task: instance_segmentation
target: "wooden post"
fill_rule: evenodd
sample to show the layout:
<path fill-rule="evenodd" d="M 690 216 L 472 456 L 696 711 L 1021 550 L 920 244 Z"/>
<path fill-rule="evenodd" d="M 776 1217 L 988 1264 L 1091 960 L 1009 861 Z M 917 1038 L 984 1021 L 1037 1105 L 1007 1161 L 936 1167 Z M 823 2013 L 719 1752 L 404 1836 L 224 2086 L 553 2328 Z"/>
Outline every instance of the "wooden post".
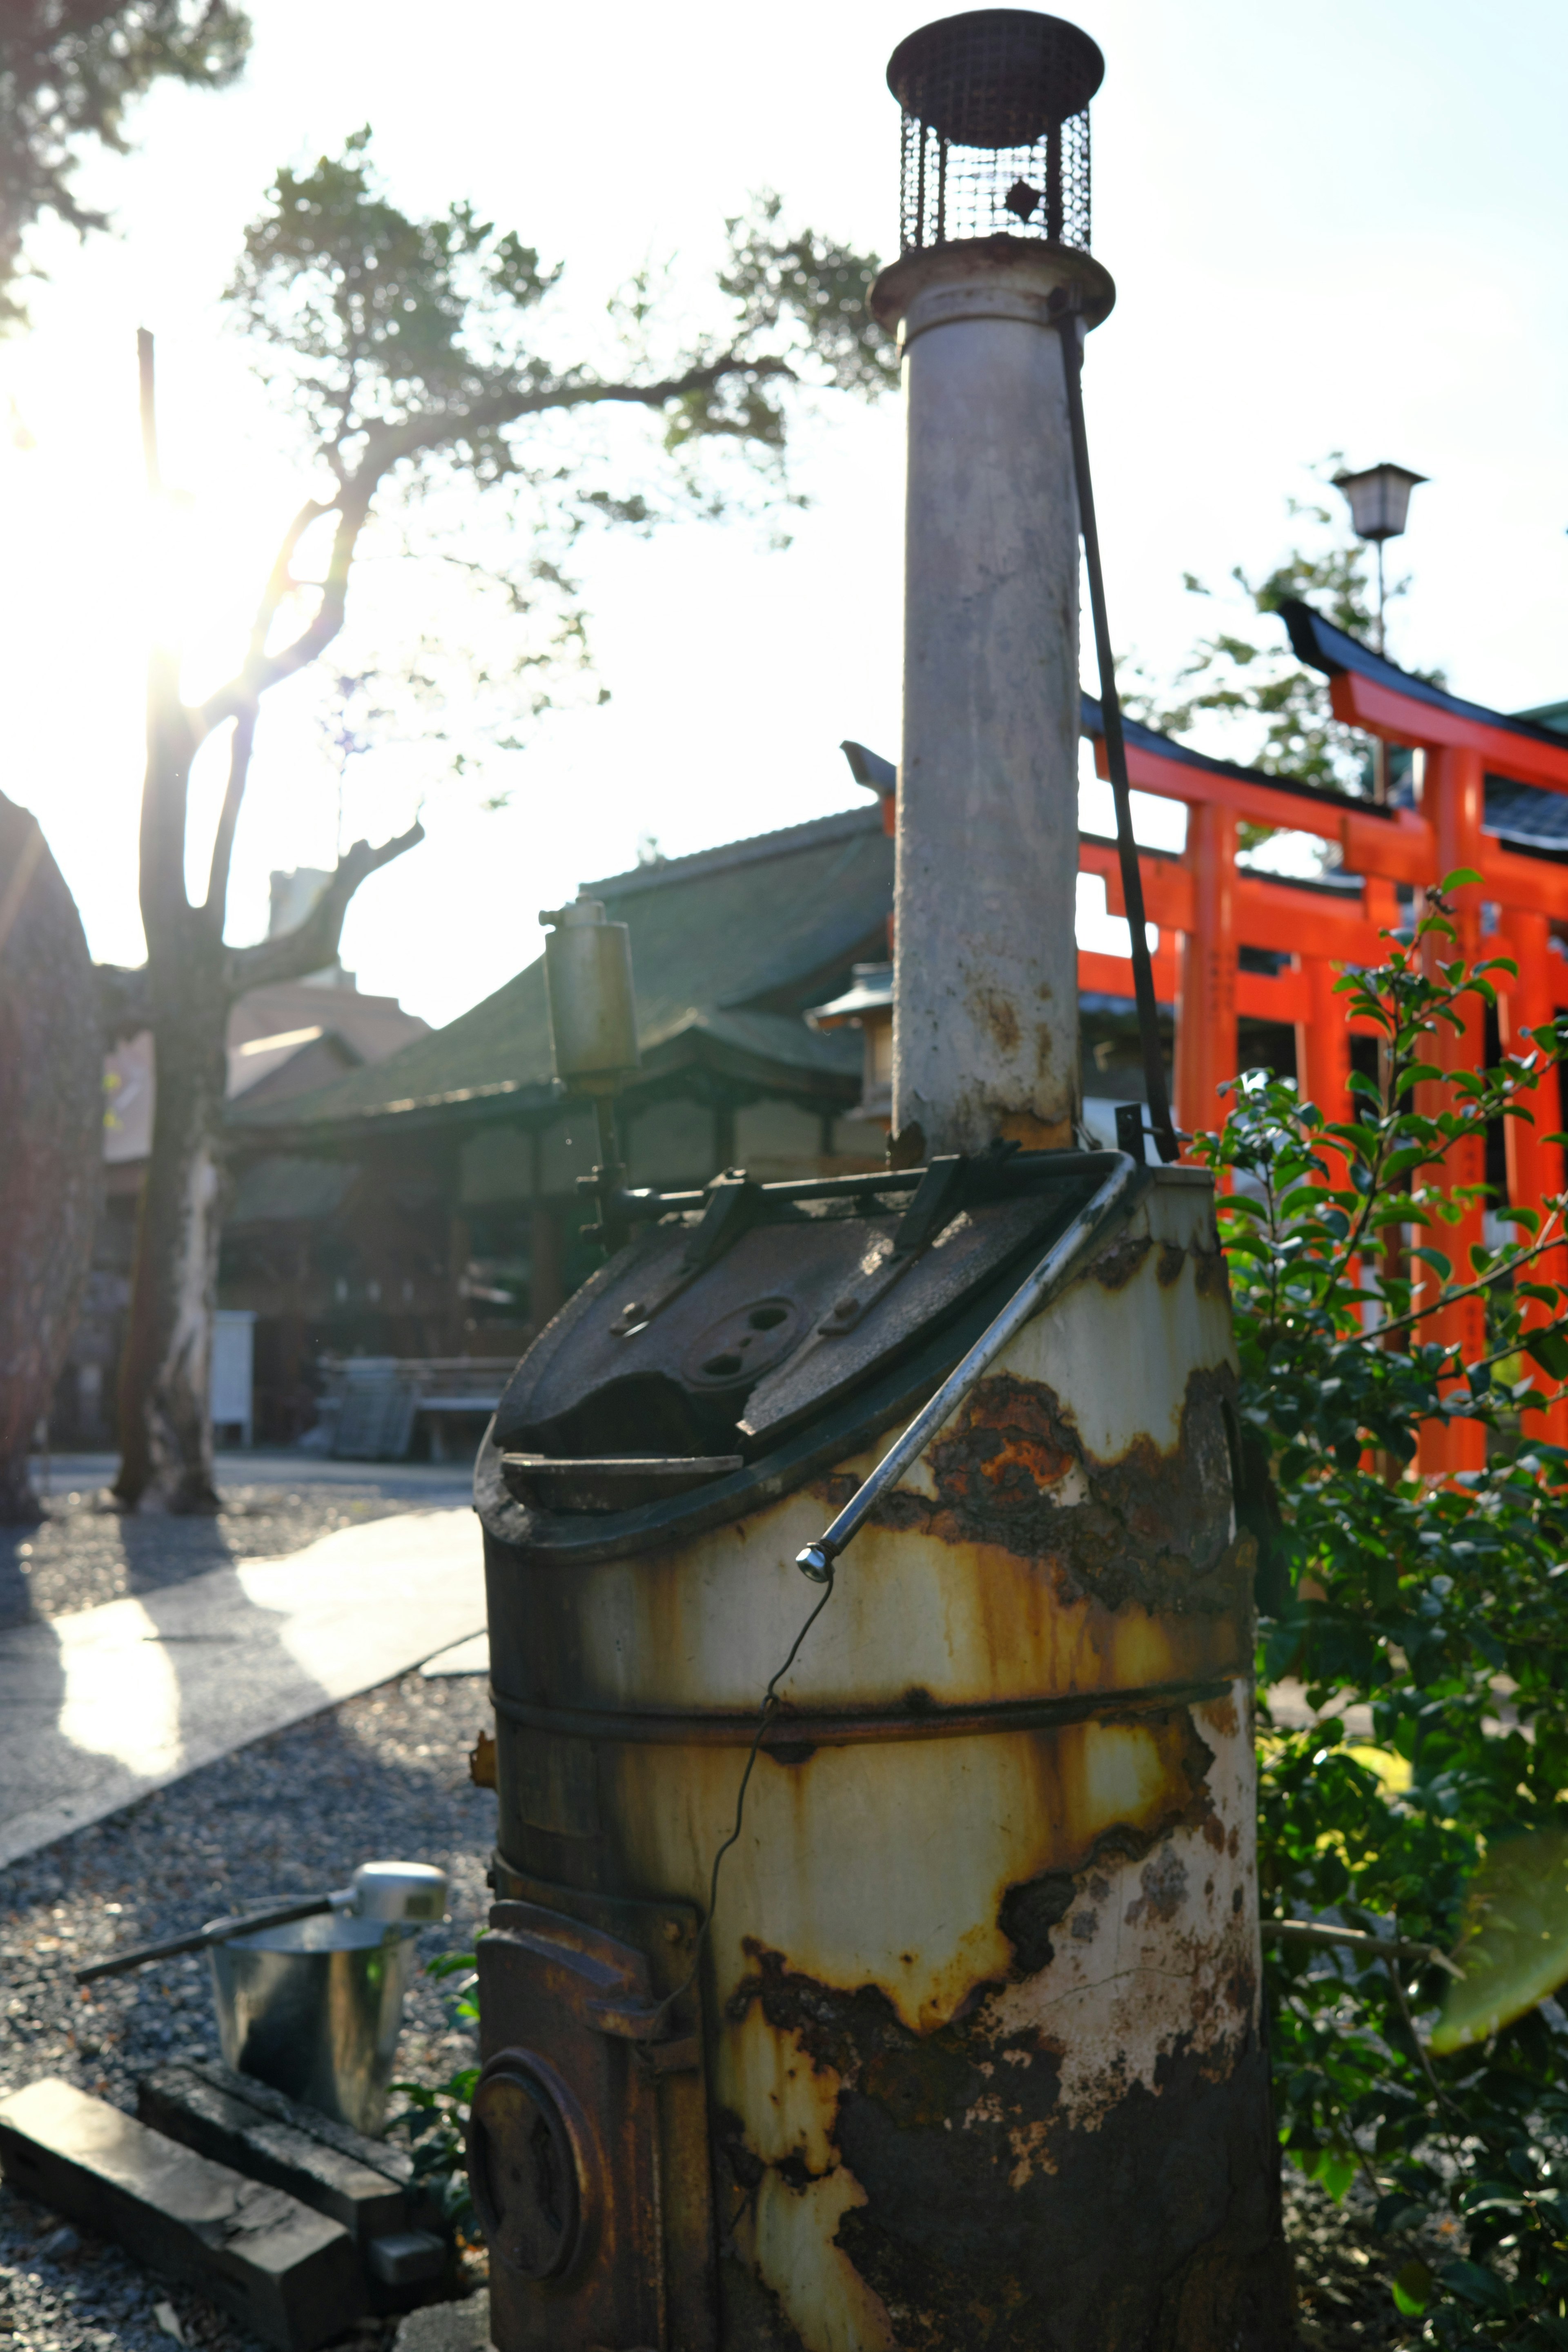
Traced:
<path fill-rule="evenodd" d="M 1349 1123 L 1355 1108 L 1348 1084 L 1352 1068 L 1347 1000 L 1334 992 L 1340 968 L 1321 957 L 1297 957 L 1294 961 L 1306 977 L 1308 991 L 1307 1018 L 1295 1024 L 1298 1096 L 1316 1106 L 1327 1123 Z M 1330 1189 L 1342 1190 L 1348 1184 L 1348 1168 L 1344 1155 L 1327 1143 L 1322 1147 Z M 1347 1268 L 1350 1285 L 1359 1289 L 1363 1265 L 1358 1255 Z"/>
<path fill-rule="evenodd" d="M 1350 1120 L 1353 1108 L 1348 1084 L 1352 1069 L 1351 1035 L 1348 1024 L 1349 1007 L 1345 998 L 1334 992 L 1340 969 L 1321 957 L 1296 958 L 1297 966 L 1306 974 L 1309 992 L 1308 1018 L 1295 1025 L 1298 1087 L 1300 1097 L 1316 1104 L 1326 1120 L 1342 1123 Z"/>
<path fill-rule="evenodd" d="M 1439 878 L 1458 867 L 1482 871 L 1483 757 L 1479 751 L 1447 747 L 1427 751 L 1424 805 L 1436 836 Z M 1417 1465 L 1422 1475 L 1436 1476 L 1485 1466 L 1486 1432 L 1481 1424 L 1435 1421 L 1422 1424 Z M 1418 1339 L 1458 1346 L 1468 1362 L 1484 1355 L 1485 1314 L 1483 1299 L 1476 1296 L 1435 1313 L 1415 1328 Z M 1484 1016 L 1479 1000 L 1469 999 L 1461 1007 L 1465 1023 L 1459 1031 L 1441 1023 L 1432 1044 L 1432 1058 L 1444 1071 L 1478 1070 L 1485 1064 Z M 1475 1204 L 1455 1224 L 1438 1223 L 1416 1235 L 1415 1245 L 1434 1245 L 1452 1261 L 1456 1283 L 1471 1278 L 1470 1249 L 1484 1240 L 1483 1209 Z M 1429 969 L 1457 956 L 1470 965 L 1480 954 L 1481 886 L 1466 886 L 1454 895 L 1457 943 L 1429 942 L 1426 952 Z M 1485 1181 L 1485 1142 L 1479 1134 L 1450 1149 L 1446 1164 L 1448 1186 L 1479 1185 Z M 1457 1106 L 1445 1088 L 1428 1085 L 1415 1089 L 1419 1106 L 1430 1114 Z M 1416 1259 L 1415 1310 L 1441 1287 L 1436 1271 Z"/>
<path fill-rule="evenodd" d="M 1500 993 L 1500 1032 L 1504 1052 L 1521 1055 L 1532 1050 L 1527 1032 L 1553 1023 L 1557 992 L 1548 919 L 1543 914 L 1510 909 L 1506 916 L 1507 948 L 1519 966 L 1518 980 Z M 1562 1127 L 1557 1070 L 1548 1069 L 1535 1096 L 1527 1099 L 1535 1121 L 1504 1120 L 1509 1202 L 1515 1206 L 1537 1206 L 1563 1191 L 1565 1173 L 1563 1149 L 1544 1139 Z M 1568 1398 L 1521 1417 L 1525 1433 L 1552 1444 L 1568 1446 Z M 1529 1271 L 1542 1283 L 1568 1283 L 1568 1249 L 1546 1253 Z M 1535 1328 L 1554 1318 L 1542 1301 L 1527 1301 L 1523 1318 L 1526 1328 Z M 1548 1386 L 1548 1375 L 1536 1370 L 1538 1383 Z"/>
<path fill-rule="evenodd" d="M 1218 1088 L 1237 1075 L 1236 886 L 1237 819 L 1226 808 L 1201 803 L 1191 810 L 1186 859 L 1194 880 L 1194 928 L 1183 941 L 1176 1025 L 1175 1088 L 1177 1124 L 1187 1132 L 1217 1128 L 1225 1113 Z"/>

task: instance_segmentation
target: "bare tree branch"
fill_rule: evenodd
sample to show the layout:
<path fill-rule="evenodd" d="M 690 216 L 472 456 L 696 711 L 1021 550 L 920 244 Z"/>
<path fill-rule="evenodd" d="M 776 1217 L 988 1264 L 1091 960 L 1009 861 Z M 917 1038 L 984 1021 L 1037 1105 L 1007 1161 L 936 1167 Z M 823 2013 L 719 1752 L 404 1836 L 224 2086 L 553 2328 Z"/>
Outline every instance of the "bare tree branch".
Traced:
<path fill-rule="evenodd" d="M 335 509 L 340 516 L 318 608 L 309 623 L 293 642 L 270 656 L 264 652 L 265 634 L 258 644 L 254 637 L 243 669 L 192 712 L 194 723 L 203 737 L 224 720 L 254 707 L 262 693 L 316 660 L 342 628 L 353 558 L 385 467 L 370 474 L 363 464 L 348 482 Z M 318 515 L 335 510 L 331 506 L 320 506 Z"/>
<path fill-rule="evenodd" d="M 374 847 L 362 839 L 346 851 L 308 917 L 293 929 L 247 947 L 226 950 L 226 978 L 231 998 L 258 986 L 303 978 L 330 965 L 337 955 L 344 916 L 353 896 L 366 877 L 418 845 L 425 838 L 423 825 L 417 820 L 405 833 Z"/>
<path fill-rule="evenodd" d="M 234 838 L 247 779 L 258 715 L 254 703 L 238 714 L 231 740 L 229 773 L 214 841 L 206 897 L 202 914 L 219 939 L 224 927 Z"/>
<path fill-rule="evenodd" d="M 309 624 L 292 643 L 268 656 L 254 635 L 244 668 L 192 712 L 193 722 L 201 736 L 255 702 L 262 693 L 316 660 L 342 627 L 351 565 L 374 499 L 384 477 L 404 460 L 533 415 L 605 404 L 635 404 L 656 409 L 699 392 L 714 390 L 737 374 L 754 380 L 794 376 L 795 370 L 783 358 L 746 358 L 731 351 L 714 361 L 648 384 L 571 382 L 536 392 L 506 391 L 460 408 L 426 412 L 395 426 L 371 426 L 363 453 L 346 478 L 337 501 L 306 509 L 310 520 L 335 509 L 339 520 L 320 604 Z"/>

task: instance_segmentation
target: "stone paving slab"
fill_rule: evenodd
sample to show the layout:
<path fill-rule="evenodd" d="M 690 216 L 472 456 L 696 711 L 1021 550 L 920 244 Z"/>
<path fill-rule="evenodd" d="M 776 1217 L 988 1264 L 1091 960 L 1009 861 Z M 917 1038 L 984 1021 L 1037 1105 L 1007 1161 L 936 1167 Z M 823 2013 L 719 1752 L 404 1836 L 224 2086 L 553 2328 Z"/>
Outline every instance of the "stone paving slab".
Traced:
<path fill-rule="evenodd" d="M 421 1675 L 426 1679 L 449 1676 L 489 1675 L 489 1643 L 487 1631 L 435 1655 L 426 1661 L 420 1667 Z"/>
<path fill-rule="evenodd" d="M 282 1559 L 247 1562 L 100 1606 L 0 1631 L 0 1867 L 258 1738 L 398 1676 L 484 1628 L 485 1604 L 480 1533 L 471 1509 L 416 1510 L 329 1535 Z"/>

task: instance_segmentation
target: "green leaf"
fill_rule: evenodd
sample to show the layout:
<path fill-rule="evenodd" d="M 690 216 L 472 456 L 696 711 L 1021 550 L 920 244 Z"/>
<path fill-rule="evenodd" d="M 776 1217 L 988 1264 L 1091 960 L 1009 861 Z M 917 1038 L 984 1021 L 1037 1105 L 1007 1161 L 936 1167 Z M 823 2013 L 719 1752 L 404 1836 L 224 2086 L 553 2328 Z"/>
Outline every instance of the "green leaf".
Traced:
<path fill-rule="evenodd" d="M 1411 2257 L 1393 2275 L 1391 2285 L 1396 2307 L 1403 2315 L 1416 2316 L 1426 2309 L 1431 2299 L 1434 2284 L 1433 2275 L 1426 2263 L 1417 2257 Z"/>
<path fill-rule="evenodd" d="M 1555 1381 L 1568 1380 L 1568 1334 L 1561 1330 L 1543 1329 L 1523 1335 L 1521 1340 L 1522 1350 Z"/>
<path fill-rule="evenodd" d="M 1438 2274 L 1441 2284 L 1473 2306 L 1489 2313 L 1504 2313 L 1510 2307 L 1508 2287 L 1492 2271 L 1467 2259 L 1447 2263 Z"/>
<path fill-rule="evenodd" d="M 1359 2166 L 1355 2155 L 1342 2148 L 1331 2147 L 1322 2149 L 1310 2169 L 1319 2183 L 1336 2202 L 1342 2201 L 1358 2175 Z"/>

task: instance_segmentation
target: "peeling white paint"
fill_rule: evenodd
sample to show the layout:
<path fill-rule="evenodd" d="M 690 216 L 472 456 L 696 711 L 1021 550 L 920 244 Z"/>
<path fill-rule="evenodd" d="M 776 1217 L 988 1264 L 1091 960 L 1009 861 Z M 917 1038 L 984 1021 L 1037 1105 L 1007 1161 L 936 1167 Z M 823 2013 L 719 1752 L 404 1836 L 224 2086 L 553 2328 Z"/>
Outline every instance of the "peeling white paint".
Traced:
<path fill-rule="evenodd" d="M 1094 2128 L 1135 2083 L 1155 2090 L 1160 2062 L 1182 2046 L 1209 2055 L 1224 2074 L 1258 2022 L 1260 1998 L 1254 1832 L 1256 1778 L 1247 1684 L 1237 1682 L 1231 1704 L 1193 1709 L 1194 1723 L 1215 1759 L 1205 1786 L 1215 1811 L 1204 1825 L 1173 1830 L 1151 1853 L 1133 1860 L 1109 1856 L 1085 1874 L 1072 1908 L 1051 1932 L 1053 1959 L 1039 1974 L 990 1996 L 986 2024 L 997 2036 L 1026 2036 L 1061 2067 L 1057 2118 L 1073 2128 Z M 1247 2005 L 1238 2011 L 1234 1993 L 1242 1985 L 1250 1990 Z"/>

